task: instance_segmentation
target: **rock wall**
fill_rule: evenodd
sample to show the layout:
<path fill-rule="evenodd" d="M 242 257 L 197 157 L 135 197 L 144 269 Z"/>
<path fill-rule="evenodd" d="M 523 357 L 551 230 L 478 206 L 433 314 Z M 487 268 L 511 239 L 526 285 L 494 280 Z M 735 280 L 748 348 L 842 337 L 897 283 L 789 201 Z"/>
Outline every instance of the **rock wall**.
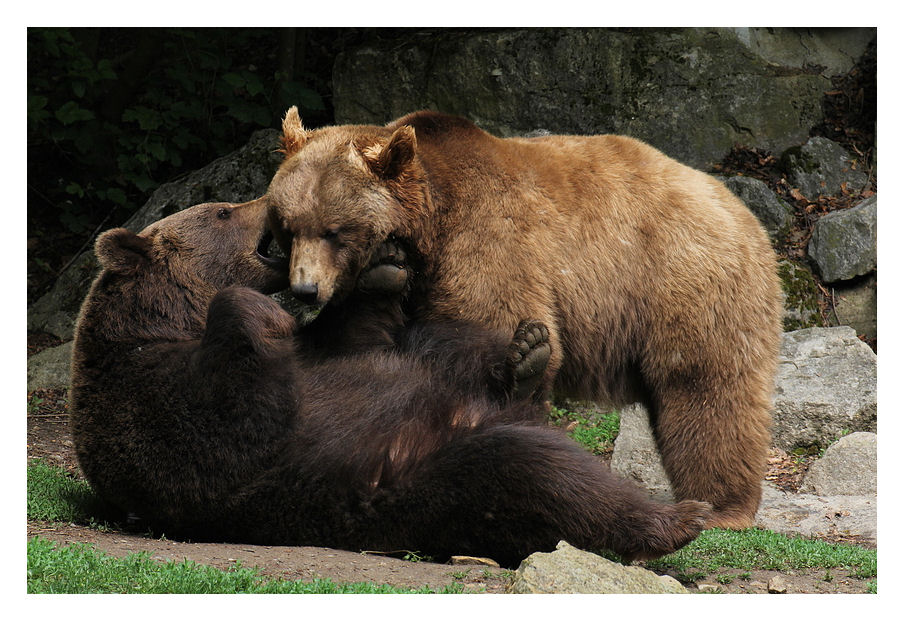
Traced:
<path fill-rule="evenodd" d="M 338 56 L 333 76 L 335 118 L 337 123 L 384 123 L 416 109 L 429 108 L 465 115 L 489 131 L 507 137 L 541 129 L 556 133 L 619 133 L 641 138 L 689 165 L 705 168 L 722 158 L 735 143 L 777 151 L 803 143 L 822 116 L 822 99 L 831 86 L 830 76 L 847 72 L 875 36 L 875 29 L 684 28 L 680 29 L 583 29 L 537 28 L 413 31 L 373 41 Z"/>

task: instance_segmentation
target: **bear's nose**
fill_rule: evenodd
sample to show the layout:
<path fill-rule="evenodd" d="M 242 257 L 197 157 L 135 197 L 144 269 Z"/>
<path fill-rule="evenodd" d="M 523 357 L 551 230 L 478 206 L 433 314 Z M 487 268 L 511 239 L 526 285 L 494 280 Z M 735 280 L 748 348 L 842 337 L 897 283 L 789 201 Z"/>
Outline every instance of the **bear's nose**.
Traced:
<path fill-rule="evenodd" d="M 313 304 L 317 303 L 318 287 L 317 283 L 293 283 L 290 288 L 293 296 L 305 304 Z"/>

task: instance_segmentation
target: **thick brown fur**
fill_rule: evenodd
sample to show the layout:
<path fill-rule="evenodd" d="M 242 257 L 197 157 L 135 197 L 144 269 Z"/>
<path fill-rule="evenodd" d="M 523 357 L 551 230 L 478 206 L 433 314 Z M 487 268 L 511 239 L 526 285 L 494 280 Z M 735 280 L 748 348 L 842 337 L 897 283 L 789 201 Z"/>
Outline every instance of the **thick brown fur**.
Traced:
<path fill-rule="evenodd" d="M 773 253 L 764 231 L 749 210 L 716 179 L 682 165 L 642 142 L 619 136 L 552 136 L 498 139 L 464 119 L 432 112 L 417 112 L 384 126 L 336 126 L 307 133 L 305 143 L 289 150 L 266 195 L 277 240 L 291 253 L 290 280 L 318 290 L 318 303 L 343 299 L 359 268 L 351 248 L 364 253 L 391 234 L 408 245 L 419 261 L 407 309 L 416 320 L 465 320 L 508 335 L 523 317 L 536 317 L 549 328 L 553 353 L 544 387 L 557 393 L 620 404 L 639 399 L 647 404 L 665 468 L 678 498 L 708 500 L 717 510 L 709 526 L 740 528 L 750 526 L 759 503 L 769 438 L 771 393 L 780 331 L 780 292 Z M 322 230 L 339 231 L 340 244 L 322 241 Z"/>
<path fill-rule="evenodd" d="M 241 205 L 207 204 L 185 210 L 155 224 L 138 235 L 119 229 L 102 234 L 95 247 L 102 269 L 82 307 L 76 331 L 72 367 L 71 415 L 74 444 L 83 470 L 96 493 L 170 537 L 286 545 L 313 545 L 372 550 L 415 550 L 438 557 L 475 553 L 511 566 L 535 550 L 551 550 L 561 538 L 586 548 L 609 548 L 629 559 L 660 556 L 685 544 L 698 534 L 710 512 L 707 504 L 689 501 L 673 505 L 654 503 L 563 435 L 536 423 L 543 410 L 500 384 L 531 377 L 512 354 L 548 353 L 547 332 L 538 322 L 525 322 L 507 338 L 456 321 L 431 332 L 424 325 L 407 334 L 406 354 L 387 337 L 395 327 L 377 320 L 343 326 L 342 317 L 369 315 L 390 322 L 401 311 L 365 307 L 375 296 L 354 300 L 355 314 L 333 305 L 304 330 L 265 293 L 287 285 L 286 266 L 259 253 L 266 240 L 266 203 L 259 201 Z"/>

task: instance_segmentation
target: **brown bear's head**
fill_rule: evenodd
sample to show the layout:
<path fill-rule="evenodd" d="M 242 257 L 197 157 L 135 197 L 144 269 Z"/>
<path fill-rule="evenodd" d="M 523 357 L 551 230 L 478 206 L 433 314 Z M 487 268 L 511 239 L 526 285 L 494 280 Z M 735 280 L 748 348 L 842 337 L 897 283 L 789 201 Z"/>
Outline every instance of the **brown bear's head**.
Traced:
<path fill-rule="evenodd" d="M 317 304 L 341 300 L 351 291 L 358 275 L 376 246 L 394 232 L 405 230 L 424 203 L 424 176 L 415 154 L 416 142 L 414 130 L 406 125 L 392 132 L 386 128 L 363 126 L 338 126 L 308 132 L 303 127 L 294 106 L 289 110 L 283 123 L 282 149 L 286 157 L 271 183 L 266 198 L 269 204 L 271 227 L 278 243 L 290 256 L 289 278 L 293 294 L 306 303 Z"/>
<path fill-rule="evenodd" d="M 287 287 L 287 260 L 268 256 L 266 248 L 272 238 L 267 223 L 267 206 L 265 201 L 258 200 L 243 204 L 210 203 L 193 206 L 149 225 L 139 235 L 120 227 L 107 231 L 100 236 L 95 245 L 96 255 L 108 278 L 122 276 L 130 280 L 146 280 L 152 282 L 164 279 L 194 294 L 211 296 L 225 287 L 236 285 L 246 286 L 269 294 Z"/>

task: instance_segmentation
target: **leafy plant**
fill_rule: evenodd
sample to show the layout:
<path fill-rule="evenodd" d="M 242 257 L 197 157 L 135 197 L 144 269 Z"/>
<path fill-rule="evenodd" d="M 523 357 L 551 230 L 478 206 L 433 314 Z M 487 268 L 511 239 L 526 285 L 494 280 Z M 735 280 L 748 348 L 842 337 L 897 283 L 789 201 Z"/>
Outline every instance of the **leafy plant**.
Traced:
<path fill-rule="evenodd" d="M 27 413 L 30 414 L 37 412 L 44 403 L 44 399 L 41 397 L 30 395 L 28 398 L 27 409 Z"/>
<path fill-rule="evenodd" d="M 423 555 L 416 551 L 407 551 L 402 557 L 403 560 L 415 563 L 422 562 L 433 562 L 433 557 L 429 555 Z"/>
<path fill-rule="evenodd" d="M 734 580 L 734 576 L 729 574 L 723 574 L 721 575 L 717 575 L 714 579 L 719 583 L 725 585 L 731 584 Z"/>

